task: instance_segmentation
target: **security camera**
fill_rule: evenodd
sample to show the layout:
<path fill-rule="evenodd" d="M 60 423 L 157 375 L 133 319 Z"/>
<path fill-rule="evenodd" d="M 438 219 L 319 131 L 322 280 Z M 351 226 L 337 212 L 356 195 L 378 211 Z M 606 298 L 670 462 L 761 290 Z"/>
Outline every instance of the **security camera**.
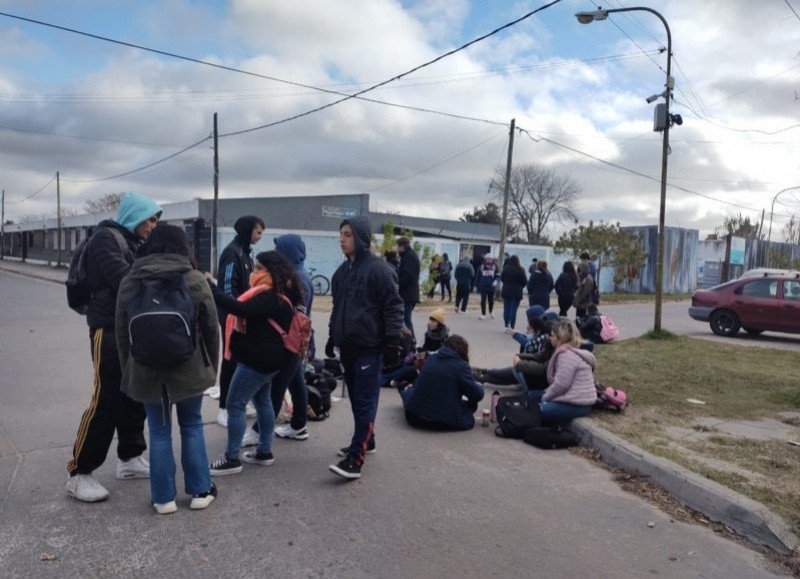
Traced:
<path fill-rule="evenodd" d="M 658 99 L 661 95 L 657 94 L 654 94 L 646 98 L 646 102 L 649 104 L 651 104 Z"/>

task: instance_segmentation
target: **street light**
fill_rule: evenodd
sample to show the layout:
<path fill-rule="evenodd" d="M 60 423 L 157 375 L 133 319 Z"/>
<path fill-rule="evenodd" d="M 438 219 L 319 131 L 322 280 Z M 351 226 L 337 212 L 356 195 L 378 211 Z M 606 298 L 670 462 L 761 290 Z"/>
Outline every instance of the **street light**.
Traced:
<path fill-rule="evenodd" d="M 669 128 L 674 121 L 679 124 L 677 114 L 674 118 L 669 113 L 672 90 L 674 86 L 674 80 L 671 75 L 671 32 L 667 22 L 659 12 L 648 7 L 627 7 L 625 8 L 579 12 L 575 14 L 579 23 L 584 24 L 607 19 L 609 14 L 619 12 L 642 11 L 648 12 L 659 18 L 665 27 L 667 36 L 667 61 L 665 91 L 660 95 L 653 95 L 657 98 L 663 96 L 665 101 L 662 154 L 662 165 L 660 209 L 659 218 L 656 275 L 656 299 L 654 321 L 654 333 L 661 333 L 662 302 L 663 298 L 663 274 L 665 223 L 665 210 L 668 160 L 669 148 Z M 654 98 L 650 97 L 647 102 L 653 102 Z"/>
<path fill-rule="evenodd" d="M 771 251 L 770 253 L 769 248 L 771 241 L 771 232 L 774 209 L 774 205 L 778 197 L 783 193 L 787 191 L 800 188 L 800 185 L 797 186 L 789 187 L 778 192 L 773 198 L 771 207 L 770 218 L 770 222 L 768 232 L 767 262 L 767 266 L 770 267 L 771 265 Z"/>

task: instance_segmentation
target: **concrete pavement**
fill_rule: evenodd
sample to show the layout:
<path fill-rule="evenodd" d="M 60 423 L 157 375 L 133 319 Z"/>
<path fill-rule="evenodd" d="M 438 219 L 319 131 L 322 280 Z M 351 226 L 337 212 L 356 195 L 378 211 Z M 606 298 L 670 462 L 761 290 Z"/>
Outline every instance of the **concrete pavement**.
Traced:
<path fill-rule="evenodd" d="M 609 576 L 634 577 L 655 573 L 666 576 L 770 576 L 759 557 L 698 527 L 669 522 L 669 517 L 619 490 L 606 473 L 570 454 L 540 451 L 514 441 L 501 441 L 481 426 L 468 433 L 436 435 L 406 428 L 397 396 L 383 392 L 378 427 L 379 454 L 369 459 L 362 481 L 343 486 L 324 467 L 335 459 L 331 453 L 348 439 L 351 426 L 346 400 L 338 403 L 330 420 L 312 426 L 312 438 L 308 442 L 275 441 L 276 465 L 260 472 L 257 467 L 220 482 L 220 499 L 205 513 L 180 512 L 172 517 L 155 517 L 147 503 L 148 490 L 146 481 L 115 481 L 111 459 L 97 474 L 113 495 L 103 505 L 82 505 L 63 494 L 64 467 L 80 414 L 88 397 L 89 360 L 84 320 L 63 308 L 63 289 L 0 273 L 0 285 L 5 305 L 0 317 L 0 352 L 4 360 L 0 372 L 0 489 L 7 489 L 0 504 L 0 563 L 15 576 L 89 576 L 154 574 L 211 576 L 231 571 L 246 575 L 261 574 L 266 565 L 294 578 L 316 575 L 367 577 L 478 575 L 504 570 L 534 569 L 545 575 L 574 576 L 593 568 L 593 562 L 613 551 L 627 554 L 605 567 Z M 514 343 L 475 317 L 450 315 L 451 327 L 471 339 L 476 365 L 507 360 Z M 207 443 L 211 454 L 224 446 L 224 431 L 212 423 L 216 405 L 206 399 Z M 53 561 L 40 561 L 44 554 L 56 556 Z M 59 279 L 52 271 L 43 270 L 49 279 Z"/>

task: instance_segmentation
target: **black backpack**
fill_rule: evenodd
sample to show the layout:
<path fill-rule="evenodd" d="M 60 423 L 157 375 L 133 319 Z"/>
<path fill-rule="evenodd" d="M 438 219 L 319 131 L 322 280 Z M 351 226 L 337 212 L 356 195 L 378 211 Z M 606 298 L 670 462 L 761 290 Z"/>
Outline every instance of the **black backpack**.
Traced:
<path fill-rule="evenodd" d="M 86 255 L 88 246 L 93 234 L 82 241 L 76 248 L 71 256 L 66 282 L 65 280 L 67 298 L 67 302 L 70 308 L 82 315 L 86 315 L 91 297 L 91 291 L 86 270 Z M 128 245 L 122 233 L 114 227 L 106 228 L 111 232 L 117 241 L 123 254 L 128 251 Z"/>
<path fill-rule="evenodd" d="M 186 362 L 192 358 L 196 344 L 196 326 L 194 306 L 182 274 L 177 272 L 165 272 L 142 280 L 136 293 L 126 306 L 131 357 L 142 365 L 166 368 L 175 366 Z"/>
<path fill-rule="evenodd" d="M 536 427 L 526 430 L 523 436 L 523 441 L 541 449 L 560 449 L 578 446 L 579 439 L 576 433 L 569 429 L 561 426 L 554 426 L 552 427 Z"/>
<path fill-rule="evenodd" d="M 331 396 L 337 385 L 337 381 L 327 371 L 323 370 L 315 373 L 307 372 L 305 377 L 308 395 L 308 419 L 314 421 L 320 421 L 328 418 L 331 407 Z"/>
<path fill-rule="evenodd" d="M 527 430 L 541 425 L 542 417 L 538 403 L 530 400 L 527 395 L 499 397 L 496 407 L 496 418 L 498 425 L 495 430 L 496 435 L 507 438 L 521 439 Z"/>

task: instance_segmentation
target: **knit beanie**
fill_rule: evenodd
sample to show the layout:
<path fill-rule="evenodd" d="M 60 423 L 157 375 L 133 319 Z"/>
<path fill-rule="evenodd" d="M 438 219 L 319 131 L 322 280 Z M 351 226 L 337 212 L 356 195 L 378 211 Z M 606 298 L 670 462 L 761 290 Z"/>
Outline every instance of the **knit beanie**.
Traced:
<path fill-rule="evenodd" d="M 533 319 L 541 318 L 541 316 L 545 313 L 545 309 L 539 305 L 534 305 L 529 307 L 526 311 L 526 317 L 529 322 Z"/>
<path fill-rule="evenodd" d="M 436 308 L 438 309 L 433 310 L 429 316 L 430 319 L 433 319 L 442 325 L 446 325 L 446 318 L 447 314 L 445 310 L 441 308 Z"/>

